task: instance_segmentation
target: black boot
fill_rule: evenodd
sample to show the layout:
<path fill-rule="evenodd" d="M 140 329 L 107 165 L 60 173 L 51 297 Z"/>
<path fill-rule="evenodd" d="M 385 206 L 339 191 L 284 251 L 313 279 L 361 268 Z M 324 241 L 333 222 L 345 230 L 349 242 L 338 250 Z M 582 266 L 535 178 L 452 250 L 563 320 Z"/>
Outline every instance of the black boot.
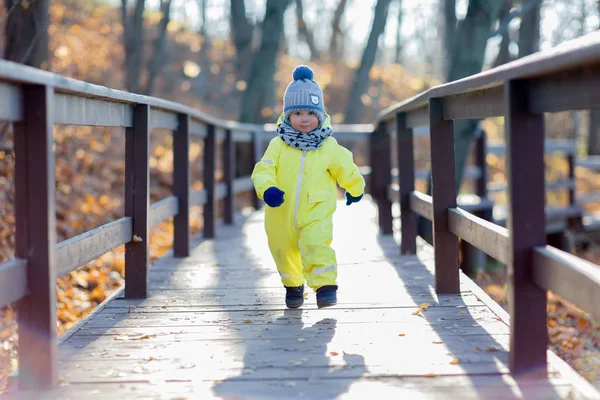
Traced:
<path fill-rule="evenodd" d="M 316 290 L 317 305 L 319 309 L 320 308 L 336 305 L 337 301 L 337 291 L 338 285 L 331 285 L 329 286 L 324 286 Z"/>
<path fill-rule="evenodd" d="M 286 306 L 289 308 L 298 308 L 303 305 L 304 299 L 304 285 L 297 287 L 286 287 Z"/>

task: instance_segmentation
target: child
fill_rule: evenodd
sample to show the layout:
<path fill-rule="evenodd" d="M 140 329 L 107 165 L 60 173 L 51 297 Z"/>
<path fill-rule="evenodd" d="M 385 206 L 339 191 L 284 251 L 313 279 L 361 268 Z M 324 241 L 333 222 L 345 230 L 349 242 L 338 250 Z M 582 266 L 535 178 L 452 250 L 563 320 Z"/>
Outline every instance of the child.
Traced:
<path fill-rule="evenodd" d="M 337 266 L 335 252 L 330 246 L 332 239 L 332 217 L 336 207 L 336 180 L 342 188 L 346 189 L 346 206 L 363 198 L 365 182 L 353 160 L 351 152 L 343 147 L 333 138 L 330 117 L 324 111 L 322 90 L 313 79 L 314 73 L 309 67 L 300 65 L 293 72 L 293 80 L 287 87 L 283 100 L 284 111 L 277 123 L 277 136 L 271 140 L 263 157 L 254 167 L 252 178 L 257 195 L 266 202 L 265 225 L 270 250 L 286 290 L 286 307 L 297 308 L 303 304 L 304 280 L 315 291 L 319 308 L 337 304 Z"/>

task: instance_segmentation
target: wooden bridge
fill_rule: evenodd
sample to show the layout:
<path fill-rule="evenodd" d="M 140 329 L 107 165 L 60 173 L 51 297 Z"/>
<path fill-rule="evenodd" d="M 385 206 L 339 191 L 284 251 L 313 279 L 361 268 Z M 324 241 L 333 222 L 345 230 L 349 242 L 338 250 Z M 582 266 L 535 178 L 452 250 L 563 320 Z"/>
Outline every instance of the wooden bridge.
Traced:
<path fill-rule="evenodd" d="M 596 266 L 546 244 L 543 113 L 600 107 L 600 35 L 596 34 L 462 80 L 433 88 L 382 113 L 372 134 L 363 127 L 337 127 L 336 134 L 341 141 L 369 135 L 371 154 L 370 196 L 349 208 L 339 204 L 333 241 L 339 257 L 339 305 L 318 311 L 311 292 L 303 309 L 285 310 L 281 283 L 266 248 L 261 208 L 236 212 L 235 194 L 252 190 L 248 177 L 235 177 L 234 143 L 247 143 L 257 159 L 265 141 L 265 127 L 221 121 L 179 104 L 100 87 L 6 62 L 0 63 L 0 119 L 14 123 L 16 163 L 16 259 L 0 265 L 0 305 L 18 301 L 19 329 L 19 372 L 5 395 L 9 398 L 275 398 L 365 398 L 373 394 L 389 398 L 600 398 L 599 393 L 547 348 L 546 293 L 549 289 L 598 318 L 600 314 L 600 273 Z M 126 127 L 126 186 L 125 217 L 56 245 L 52 136 L 54 124 Z M 505 116 L 508 188 L 507 229 L 456 206 L 452 120 Z M 55 279 L 125 243 L 126 249 L 125 287 L 59 340 L 56 335 Z M 508 266 L 509 313 L 505 312 L 459 270 L 459 237 Z M 149 130 L 155 128 L 172 129 L 174 156 L 173 197 L 149 204 Z M 415 191 L 413 128 L 426 125 L 431 129 L 432 196 Z M 175 238 L 173 251 L 150 266 L 148 255 L 149 227 L 174 216 Z M 191 190 L 188 154 L 191 135 L 204 139 L 203 190 Z M 204 234 L 190 238 L 189 206 L 203 205 Z M 416 236 L 416 215 L 432 220 L 434 248 Z M 217 145 L 222 149 L 223 180 L 216 182 Z M 397 152 L 398 187 L 393 182 L 392 151 Z M 392 204 L 397 190 L 399 208 Z"/>

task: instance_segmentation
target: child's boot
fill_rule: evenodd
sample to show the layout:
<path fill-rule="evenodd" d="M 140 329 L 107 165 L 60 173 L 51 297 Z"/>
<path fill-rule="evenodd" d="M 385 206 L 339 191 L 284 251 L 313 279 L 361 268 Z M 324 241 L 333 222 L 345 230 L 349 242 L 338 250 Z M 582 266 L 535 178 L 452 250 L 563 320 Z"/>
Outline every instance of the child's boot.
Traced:
<path fill-rule="evenodd" d="M 303 305 L 304 299 L 304 285 L 297 287 L 286 287 L 286 306 L 289 308 L 298 308 Z"/>
<path fill-rule="evenodd" d="M 317 304 L 318 308 L 321 308 L 335 305 L 337 302 L 337 288 L 336 284 L 331 286 L 324 286 L 316 290 L 316 294 Z"/>

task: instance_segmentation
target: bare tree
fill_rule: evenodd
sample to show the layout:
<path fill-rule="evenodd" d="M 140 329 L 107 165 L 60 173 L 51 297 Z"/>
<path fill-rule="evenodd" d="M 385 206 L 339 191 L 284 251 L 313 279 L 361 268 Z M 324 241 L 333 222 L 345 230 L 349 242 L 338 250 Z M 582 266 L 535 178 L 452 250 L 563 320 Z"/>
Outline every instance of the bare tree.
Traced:
<path fill-rule="evenodd" d="M 510 41 L 511 43 L 510 29 L 507 23 L 501 33 L 502 35 L 502 39 L 498 53 L 498 54 L 493 64 L 493 68 L 511 61 L 512 58 L 509 49 Z M 509 15 L 511 9 L 513 5 L 513 0 L 504 0 L 503 5 L 500 12 L 499 19 L 503 22 Z"/>
<path fill-rule="evenodd" d="M 329 46 L 329 53 L 332 57 L 339 54 L 339 41 L 342 36 L 341 25 L 341 21 L 347 4 L 347 0 L 340 0 L 335 10 L 334 15 L 332 22 L 332 31 Z"/>
<path fill-rule="evenodd" d="M 125 52 L 125 86 L 128 91 L 136 93 L 140 91 L 140 82 L 139 78 L 142 67 L 143 43 L 143 14 L 145 7 L 145 0 L 136 0 L 133 15 L 129 15 L 127 0 L 122 0 L 122 20 L 124 31 L 123 36 Z"/>
<path fill-rule="evenodd" d="M 450 61 L 451 58 L 457 21 L 456 14 L 456 0 L 444 0 L 442 8 L 444 17 L 443 20 L 443 35 L 442 39 L 443 55 L 443 66 L 444 76 L 448 77 Z"/>
<path fill-rule="evenodd" d="M 289 0 L 267 0 L 264 20 L 262 24 L 262 36 L 260 48 L 254 59 L 252 66 L 247 89 L 244 94 L 242 101 L 242 107 L 240 116 L 240 120 L 244 122 L 261 122 L 265 120 L 261 115 L 261 111 L 265 106 L 273 101 L 274 93 L 273 77 L 275 74 L 275 64 L 277 54 L 283 33 L 283 16 L 285 11 L 289 4 Z"/>
<path fill-rule="evenodd" d="M 5 42 L 6 44 L 4 58 L 8 60 L 39 68 L 42 67 L 47 67 L 48 57 L 48 46 L 49 38 L 48 34 L 49 14 L 49 0 L 39 0 L 31 2 L 26 2 L 18 0 L 5 0 L 5 4 L 7 11 L 5 30 Z"/>
<path fill-rule="evenodd" d="M 165 63 L 167 44 L 167 37 L 166 33 L 167 27 L 170 21 L 171 8 L 172 0 L 161 0 L 160 4 L 160 8 L 162 16 L 158 29 L 158 36 L 155 42 L 154 49 L 149 64 L 148 78 L 144 92 L 146 95 L 151 95 L 156 77 L 160 72 Z"/>
<path fill-rule="evenodd" d="M 402 4 L 402 0 L 398 0 L 398 12 L 397 25 L 396 38 L 395 59 L 395 63 L 401 64 L 402 59 L 403 41 L 402 43 L 401 32 L 403 15 Z"/>
<path fill-rule="evenodd" d="M 320 53 L 316 46 L 314 39 L 313 33 L 308 27 L 304 19 L 303 4 L 302 0 L 295 0 L 296 9 L 297 25 L 299 34 L 303 37 L 307 44 L 309 48 L 311 54 L 310 58 L 313 60 L 319 59 Z"/>
<path fill-rule="evenodd" d="M 236 48 L 236 68 L 238 79 L 246 79 L 248 74 L 249 67 L 251 64 L 252 40 L 253 39 L 254 27 L 246 15 L 246 9 L 244 0 L 231 0 L 230 5 L 230 15 L 232 40 Z"/>
<path fill-rule="evenodd" d="M 369 82 L 369 73 L 374 63 L 380 36 L 384 32 L 386 23 L 390 0 L 378 0 L 375 7 L 375 13 L 371 30 L 367 43 L 364 50 L 360 66 L 356 73 L 350 93 L 345 112 L 344 123 L 357 123 L 361 121 L 363 110 L 363 106 L 361 97 L 366 90 Z"/>
<path fill-rule="evenodd" d="M 541 0 L 530 0 L 531 6 L 521 17 L 521 22 L 519 30 L 519 52 L 518 57 L 520 58 L 534 53 L 539 51 L 540 37 L 540 16 Z"/>

